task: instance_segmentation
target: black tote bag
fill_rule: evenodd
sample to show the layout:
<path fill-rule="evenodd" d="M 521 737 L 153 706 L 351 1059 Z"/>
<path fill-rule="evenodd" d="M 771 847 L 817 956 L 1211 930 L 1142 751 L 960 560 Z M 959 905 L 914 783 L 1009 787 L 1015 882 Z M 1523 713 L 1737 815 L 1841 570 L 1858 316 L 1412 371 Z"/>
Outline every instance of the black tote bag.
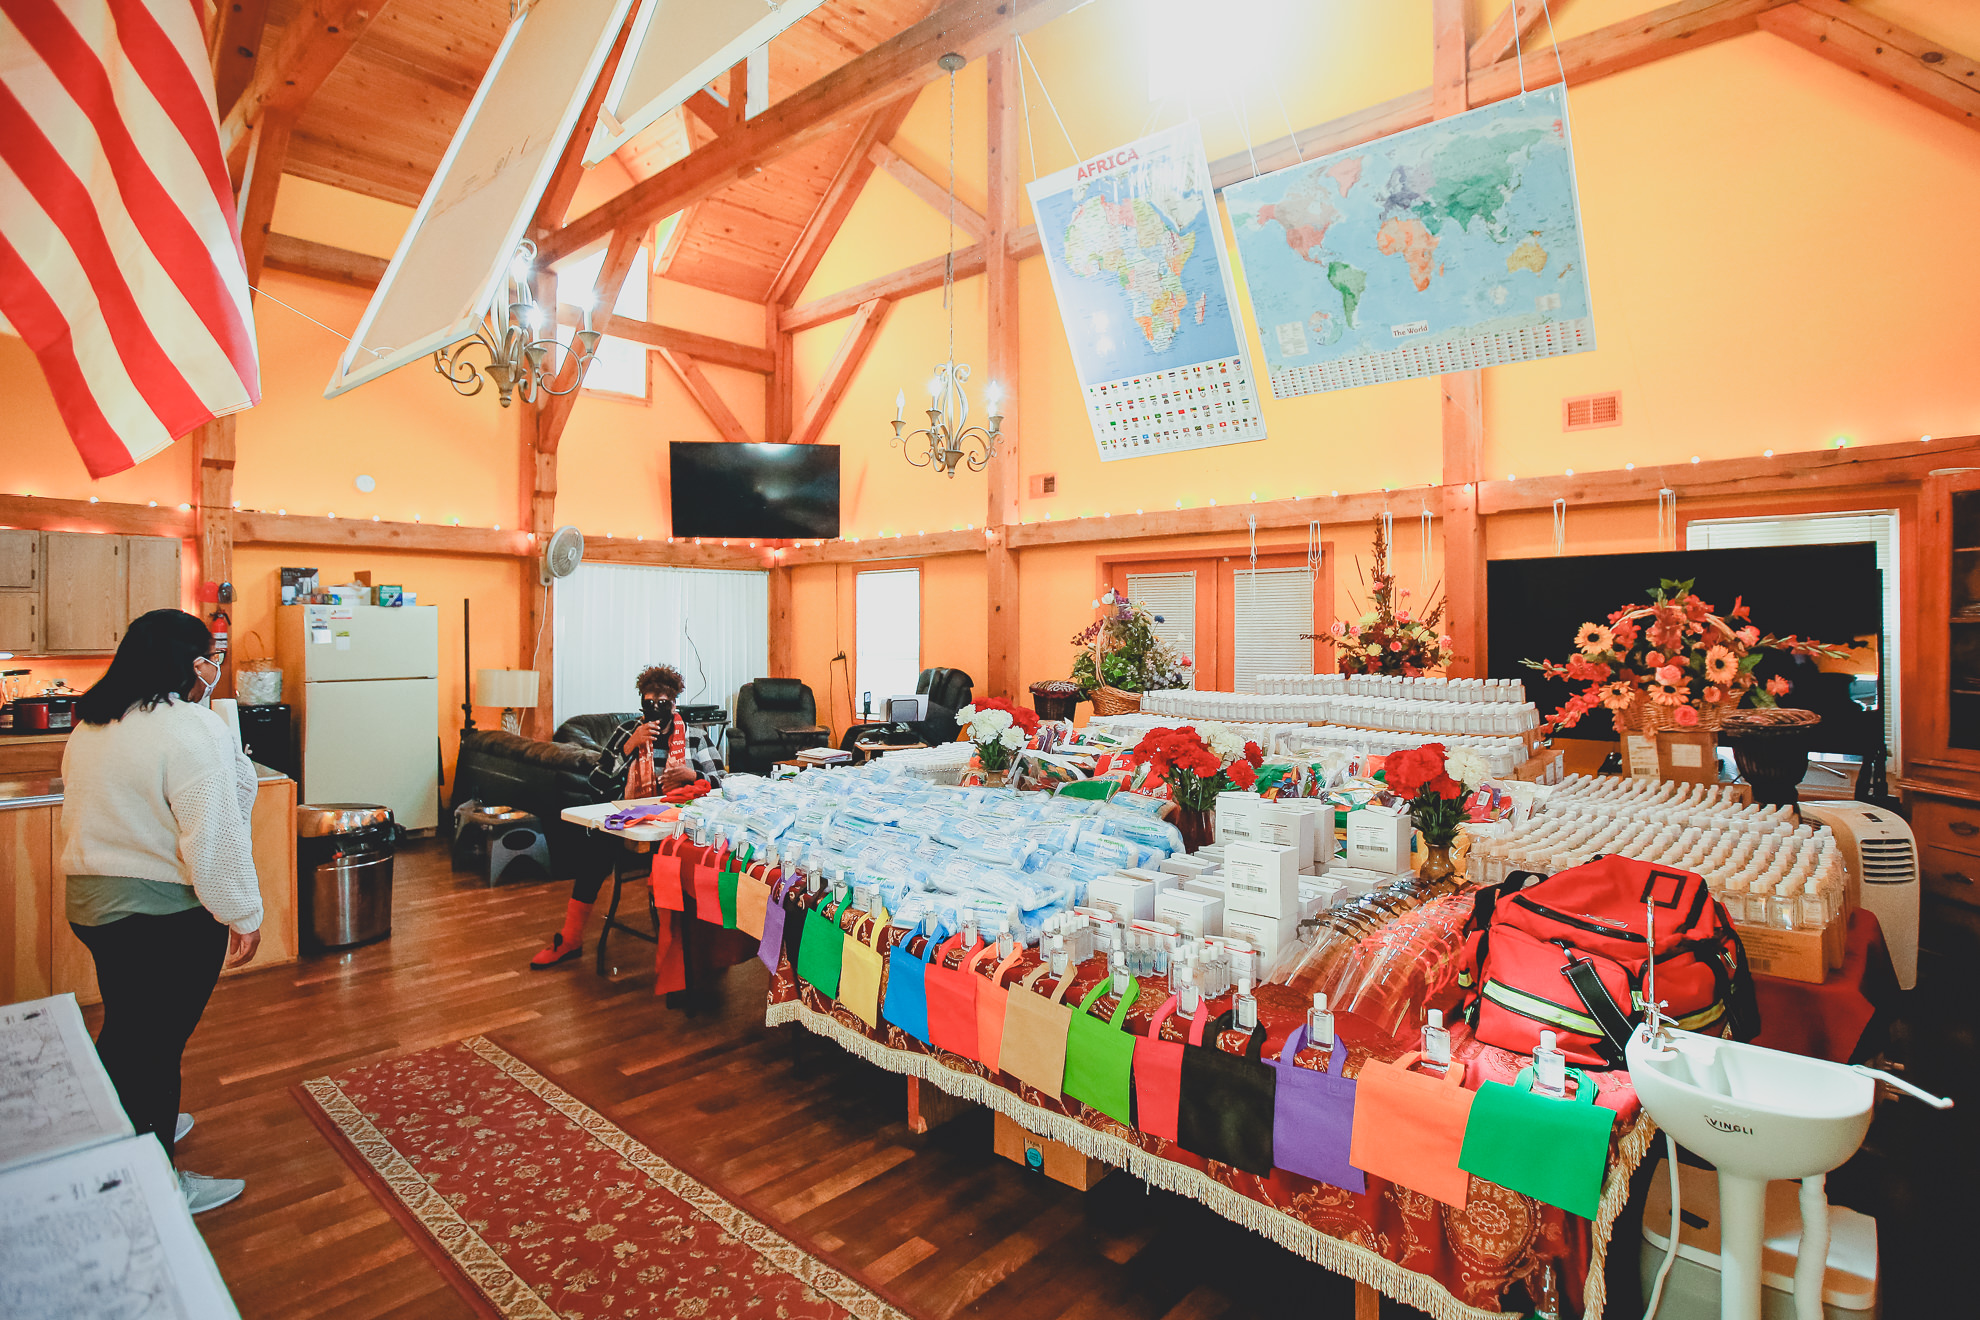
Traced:
<path fill-rule="evenodd" d="M 1181 1064 L 1177 1143 L 1189 1152 L 1262 1177 L 1272 1173 L 1277 1072 L 1261 1059 L 1266 1033 L 1262 1022 L 1253 1029 L 1243 1055 L 1224 1052 L 1217 1044 L 1221 1032 L 1233 1026 L 1233 1014 L 1228 1011 L 1209 1022 L 1204 1045 L 1185 1045 Z"/>

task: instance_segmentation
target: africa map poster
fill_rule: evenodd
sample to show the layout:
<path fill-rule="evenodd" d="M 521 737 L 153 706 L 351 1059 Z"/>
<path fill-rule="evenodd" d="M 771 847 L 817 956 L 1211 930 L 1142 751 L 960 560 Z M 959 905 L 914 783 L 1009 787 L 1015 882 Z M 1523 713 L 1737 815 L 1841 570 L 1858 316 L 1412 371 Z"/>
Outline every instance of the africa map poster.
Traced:
<path fill-rule="evenodd" d="M 1225 195 L 1275 398 L 1280 398 L 1592 350 L 1595 342 L 1564 89 L 1558 85 L 1226 187 Z"/>
<path fill-rule="evenodd" d="M 1263 439 L 1265 430 L 1249 354 L 1237 316 L 1234 279 L 1218 233 L 1221 225 L 1200 134 L 1193 121 L 1102 154 L 1029 185 L 1029 194 L 1101 459 L 1107 461 Z"/>

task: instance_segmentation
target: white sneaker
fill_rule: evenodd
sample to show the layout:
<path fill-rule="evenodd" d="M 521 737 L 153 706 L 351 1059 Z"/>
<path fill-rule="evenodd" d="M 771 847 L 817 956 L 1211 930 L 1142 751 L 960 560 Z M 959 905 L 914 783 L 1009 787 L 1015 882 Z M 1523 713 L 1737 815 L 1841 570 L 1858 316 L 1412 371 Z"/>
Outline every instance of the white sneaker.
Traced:
<path fill-rule="evenodd" d="M 195 1121 L 192 1114 L 182 1112 L 177 1115 L 174 1137 L 175 1144 L 185 1139 L 194 1126 Z"/>
<path fill-rule="evenodd" d="M 215 1178 L 182 1171 L 178 1174 L 181 1188 L 191 1213 L 198 1214 L 229 1203 L 242 1195 L 245 1187 L 244 1180 Z"/>

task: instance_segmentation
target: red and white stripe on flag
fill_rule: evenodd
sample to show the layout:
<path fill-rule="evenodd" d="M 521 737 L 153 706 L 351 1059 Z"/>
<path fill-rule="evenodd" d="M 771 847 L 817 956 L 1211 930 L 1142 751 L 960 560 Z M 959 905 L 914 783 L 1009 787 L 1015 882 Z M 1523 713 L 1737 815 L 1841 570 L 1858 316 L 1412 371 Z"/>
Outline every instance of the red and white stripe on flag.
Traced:
<path fill-rule="evenodd" d="M 205 422 L 259 402 L 260 382 L 249 294 L 196 0 L 0 0 L 0 314 L 36 353 L 70 434 L 93 478 L 130 468 Z"/>

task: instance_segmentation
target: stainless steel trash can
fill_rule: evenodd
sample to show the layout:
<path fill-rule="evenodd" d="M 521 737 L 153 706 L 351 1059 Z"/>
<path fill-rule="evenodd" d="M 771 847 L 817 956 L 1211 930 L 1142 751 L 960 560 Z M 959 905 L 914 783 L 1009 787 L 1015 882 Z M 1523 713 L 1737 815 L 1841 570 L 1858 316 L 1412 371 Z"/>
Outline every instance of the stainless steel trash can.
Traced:
<path fill-rule="evenodd" d="M 299 906 L 304 943 L 315 949 L 338 949 L 370 942 L 390 935 L 395 848 L 393 815 L 388 808 L 372 804 L 330 803 L 297 806 Z"/>

